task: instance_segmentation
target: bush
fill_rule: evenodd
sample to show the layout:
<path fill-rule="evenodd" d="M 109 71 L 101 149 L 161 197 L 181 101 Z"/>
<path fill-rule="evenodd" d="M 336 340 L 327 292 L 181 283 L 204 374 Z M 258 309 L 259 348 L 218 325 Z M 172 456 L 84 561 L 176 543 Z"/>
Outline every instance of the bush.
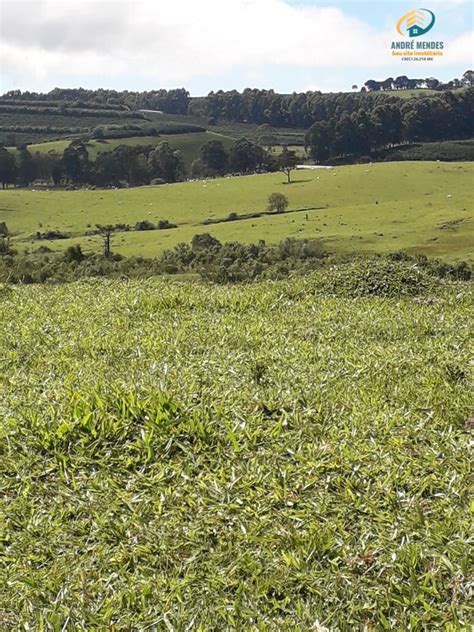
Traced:
<path fill-rule="evenodd" d="M 103 127 L 95 127 L 92 133 L 92 137 L 99 140 L 104 139 L 105 135 Z"/>
<path fill-rule="evenodd" d="M 84 259 L 84 255 L 80 246 L 81 245 L 74 245 L 76 246 L 71 246 L 67 248 L 64 254 L 64 260 L 67 262 L 80 262 Z"/>
<path fill-rule="evenodd" d="M 177 228 L 177 225 L 168 221 L 169 220 L 159 220 L 158 224 L 157 226 L 158 230 L 162 230 L 167 229 Z"/>
<path fill-rule="evenodd" d="M 69 233 L 64 232 L 56 230 L 49 230 L 42 233 L 38 231 L 35 234 L 35 238 L 38 240 L 54 240 L 67 239 L 70 237 Z"/>
<path fill-rule="evenodd" d="M 141 220 L 136 223 L 134 227 L 135 231 L 140 231 L 155 230 L 155 225 L 151 222 L 147 220 Z"/>

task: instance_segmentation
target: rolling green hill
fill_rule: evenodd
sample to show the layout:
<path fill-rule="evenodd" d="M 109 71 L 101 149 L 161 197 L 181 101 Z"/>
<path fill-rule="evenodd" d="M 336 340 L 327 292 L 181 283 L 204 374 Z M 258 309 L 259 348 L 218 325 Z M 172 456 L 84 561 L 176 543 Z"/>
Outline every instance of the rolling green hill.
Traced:
<path fill-rule="evenodd" d="M 195 233 L 209 232 L 224 241 L 233 240 L 250 243 L 263 239 L 275 244 L 285 237 L 321 237 L 335 251 L 367 251 L 384 252 L 404 249 L 451 260 L 472 258 L 474 212 L 471 191 L 474 165 L 469 163 L 403 162 L 339 167 L 332 170 L 296 171 L 292 185 L 283 184 L 283 174 L 267 174 L 130 189 L 62 191 L 8 190 L 0 191 L 0 221 L 5 221 L 14 235 L 13 243 L 19 248 L 36 247 L 45 243 L 32 240 L 34 232 L 54 229 L 69 232 L 71 239 L 46 242 L 49 247 L 61 249 L 78 242 L 88 251 L 100 250 L 100 239 L 84 234 L 97 223 L 132 224 L 145 219 L 154 222 L 164 218 L 178 225 L 176 229 L 156 231 L 118 233 L 113 238 L 113 249 L 125 255 L 155 256 L 164 249 L 190 240 Z M 289 213 L 207 224 L 205 220 L 225 220 L 230 213 L 244 214 L 265 211 L 268 194 L 279 190 L 289 198 Z"/>

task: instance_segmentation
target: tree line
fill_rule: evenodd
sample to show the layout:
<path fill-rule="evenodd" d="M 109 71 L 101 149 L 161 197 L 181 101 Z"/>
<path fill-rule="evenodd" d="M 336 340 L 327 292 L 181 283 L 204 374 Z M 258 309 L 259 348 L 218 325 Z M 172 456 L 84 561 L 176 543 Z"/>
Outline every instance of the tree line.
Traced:
<path fill-rule="evenodd" d="M 395 78 L 390 77 L 382 81 L 373 80 L 371 79 L 365 82 L 362 90 L 373 91 L 427 89 L 439 91 L 444 91 L 474 86 L 474 71 L 468 69 L 459 80 L 456 78 L 448 82 L 444 83 L 433 77 L 429 77 L 424 79 L 411 79 L 404 75 Z M 352 87 L 357 89 L 357 86 Z"/>
<path fill-rule="evenodd" d="M 103 109 L 105 105 L 114 108 L 124 107 L 130 110 L 150 109 L 172 114 L 187 114 L 190 100 L 190 93 L 183 88 L 166 90 L 162 89 L 142 92 L 126 91 L 121 91 L 106 89 L 91 90 L 80 88 L 65 89 L 61 88 L 56 88 L 46 93 L 40 93 L 17 90 L 12 90 L 4 94 L 0 99 L 2 103 L 14 102 L 17 106 L 20 102 L 34 102 L 39 104 L 43 102 L 48 104 L 62 102 L 63 107 L 91 107 L 95 105 L 97 109 Z"/>
<path fill-rule="evenodd" d="M 82 88 L 66 89 L 56 88 L 47 93 L 12 90 L 0 97 L 0 105 L 15 107 L 47 107 L 53 104 L 65 110 L 72 109 L 76 111 L 91 109 L 101 110 L 105 116 L 107 110 L 115 115 L 127 115 L 123 109 L 135 111 L 144 109 L 157 110 L 171 114 L 203 116 L 213 121 L 221 119 L 234 122 L 267 123 L 279 127 L 302 127 L 307 129 L 315 122 L 329 120 L 341 108 L 350 114 L 362 108 L 371 110 L 380 105 L 380 98 L 391 99 L 388 103 L 402 105 L 403 100 L 394 95 L 370 94 L 372 100 L 367 100 L 367 93 L 335 93 L 323 94 L 317 91 L 310 91 L 303 93 L 279 94 L 274 91 L 247 88 L 242 93 L 236 90 L 211 92 L 205 97 L 194 98 L 183 88 L 167 90 L 163 89 L 139 92 L 102 89 L 88 90 Z M 433 77 L 422 79 L 411 79 L 404 75 L 394 78 L 390 77 L 382 81 L 368 80 L 362 88 L 363 92 L 379 93 L 383 91 L 428 88 L 443 91 L 464 87 L 473 87 L 474 71 L 468 69 L 460 78 L 444 83 Z"/>
<path fill-rule="evenodd" d="M 100 187 L 119 186 L 134 186 L 180 182 L 190 175 L 197 177 L 212 177 L 232 173 L 242 174 L 255 172 L 280 170 L 285 172 L 290 182 L 290 172 L 296 162 L 295 154 L 285 149 L 279 157 L 272 157 L 260 146 L 246 139 L 238 139 L 227 150 L 221 141 L 209 141 L 200 148 L 198 156 L 192 165 L 190 174 L 186 173 L 186 166 L 181 151 L 173 149 L 168 142 L 164 141 L 155 146 L 132 146 L 120 145 L 110 152 L 100 152 L 95 160 L 91 160 L 85 144 L 80 140 L 73 140 L 61 155 L 55 152 L 31 154 L 26 147 L 20 149 L 16 155 L 4 148 L 0 148 L 0 182 L 4 188 L 11 185 L 27 186 L 38 179 L 56 186 L 65 185 L 79 186 L 92 185 Z"/>

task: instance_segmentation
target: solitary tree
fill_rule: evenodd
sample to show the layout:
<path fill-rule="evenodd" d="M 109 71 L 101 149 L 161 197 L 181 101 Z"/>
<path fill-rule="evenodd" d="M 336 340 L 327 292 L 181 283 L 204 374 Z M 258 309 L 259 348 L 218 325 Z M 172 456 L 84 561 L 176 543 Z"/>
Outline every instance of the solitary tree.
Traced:
<path fill-rule="evenodd" d="M 284 212 L 288 206 L 288 200 L 286 196 L 281 193 L 277 192 L 273 192 L 268 198 L 267 210 L 271 212 L 280 213 Z"/>
<path fill-rule="evenodd" d="M 474 71 L 472 70 L 467 70 L 463 75 L 461 80 L 463 85 L 467 87 L 472 87 L 474 84 Z"/>
<path fill-rule="evenodd" d="M 103 253 L 105 258 L 110 258 L 111 254 L 111 238 L 113 233 L 114 227 L 111 225 L 102 225 L 96 224 L 103 239 Z"/>
<path fill-rule="evenodd" d="M 291 171 L 296 167 L 297 159 L 294 151 L 290 151 L 285 147 L 280 155 L 277 157 L 276 162 L 279 171 L 283 172 L 287 177 L 287 181 L 289 185 L 291 182 Z"/>

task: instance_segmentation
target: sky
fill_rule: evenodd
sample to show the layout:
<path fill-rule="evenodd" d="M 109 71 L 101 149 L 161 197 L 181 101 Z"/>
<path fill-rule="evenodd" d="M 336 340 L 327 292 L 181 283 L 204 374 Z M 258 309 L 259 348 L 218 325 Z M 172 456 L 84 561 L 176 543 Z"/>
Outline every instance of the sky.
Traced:
<path fill-rule="evenodd" d="M 473 0 L 410 0 L 377 0 L 373 2 L 350 0 L 62 0 L 0 0 L 0 93 L 15 89 L 45 92 L 57 87 L 110 88 L 120 90 L 144 90 L 184 87 L 194 96 L 204 95 L 211 91 L 259 87 L 286 93 L 310 90 L 333 91 L 350 91 L 353 85 L 361 86 L 368 79 L 381 80 L 391 76 L 406 75 L 413 78 L 433 76 L 444 81 L 460 76 L 474 65 Z M 431 10 L 436 16 L 436 23 L 430 33 L 420 39 L 444 42 L 444 55 L 430 62 L 406 61 L 391 56 L 391 42 L 407 40 L 396 32 L 396 23 L 407 11 L 420 7 Z"/>

